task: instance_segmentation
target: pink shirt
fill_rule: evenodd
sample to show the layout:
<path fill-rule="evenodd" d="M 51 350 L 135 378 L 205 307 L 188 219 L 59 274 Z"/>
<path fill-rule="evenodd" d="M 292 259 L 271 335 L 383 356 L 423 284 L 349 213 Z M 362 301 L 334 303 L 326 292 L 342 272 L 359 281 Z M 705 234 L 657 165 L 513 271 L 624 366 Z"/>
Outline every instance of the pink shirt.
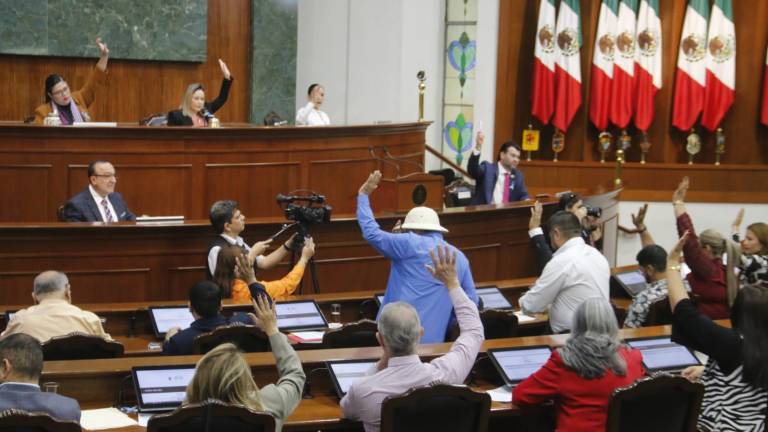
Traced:
<path fill-rule="evenodd" d="M 461 332 L 448 353 L 428 363 L 423 363 L 417 355 L 396 357 L 389 359 L 387 368 L 377 372 L 375 368 L 370 371 L 370 375 L 353 384 L 341 402 L 343 416 L 350 419 L 362 421 L 367 432 L 379 432 L 381 405 L 386 396 L 403 394 L 411 388 L 435 383 L 454 384 L 462 384 L 472 368 L 476 357 L 484 338 L 484 331 L 476 305 L 467 297 L 462 288 L 449 291 Z"/>

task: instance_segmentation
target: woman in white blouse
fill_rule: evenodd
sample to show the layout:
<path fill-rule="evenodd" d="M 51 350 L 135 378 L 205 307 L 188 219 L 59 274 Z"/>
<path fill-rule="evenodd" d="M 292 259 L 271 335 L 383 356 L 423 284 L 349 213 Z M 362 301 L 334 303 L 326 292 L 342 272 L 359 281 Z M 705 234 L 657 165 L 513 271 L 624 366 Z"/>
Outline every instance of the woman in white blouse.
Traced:
<path fill-rule="evenodd" d="M 316 83 L 310 85 L 307 92 L 309 101 L 306 105 L 298 110 L 296 117 L 296 125 L 319 126 L 323 126 L 330 125 L 330 121 L 328 115 L 319 109 L 324 101 L 325 92 L 324 87 Z"/>

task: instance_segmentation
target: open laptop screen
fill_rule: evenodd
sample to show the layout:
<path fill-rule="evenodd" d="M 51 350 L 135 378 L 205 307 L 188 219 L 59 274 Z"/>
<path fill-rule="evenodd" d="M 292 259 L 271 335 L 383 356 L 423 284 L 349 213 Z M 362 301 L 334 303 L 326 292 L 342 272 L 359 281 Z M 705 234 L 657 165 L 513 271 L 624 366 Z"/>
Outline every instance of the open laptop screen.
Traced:
<path fill-rule="evenodd" d="M 285 331 L 305 329 L 312 329 L 327 328 L 328 326 L 325 318 L 316 302 L 312 300 L 302 301 L 276 302 L 277 324 L 279 329 Z"/>
<path fill-rule="evenodd" d="M 524 380 L 543 366 L 550 357 L 552 349 L 548 346 L 525 346 L 527 347 L 514 348 L 492 349 L 488 350 L 488 354 L 492 362 L 507 385 L 515 385 Z"/>
<path fill-rule="evenodd" d="M 152 411 L 169 410 L 180 406 L 186 395 L 187 386 L 195 374 L 195 365 L 175 365 L 173 366 L 157 366 L 135 367 L 132 370 L 133 379 L 140 411 Z"/>
<path fill-rule="evenodd" d="M 644 367 L 649 371 L 679 371 L 689 366 L 701 365 L 699 361 L 691 351 L 686 347 L 675 343 L 671 341 L 670 337 L 652 337 L 650 338 L 627 339 L 626 342 L 631 347 L 640 350 L 642 354 Z"/>
<path fill-rule="evenodd" d="M 372 359 L 370 360 L 357 360 L 335 361 L 327 362 L 327 366 L 334 383 L 335 388 L 340 399 L 345 395 L 352 384 L 365 376 L 367 371 L 377 363 L 377 360 Z"/>
<path fill-rule="evenodd" d="M 646 289 L 647 286 L 645 278 L 639 270 L 634 270 L 628 272 L 618 273 L 614 275 L 619 284 L 631 297 L 635 297 L 641 292 Z"/>
<path fill-rule="evenodd" d="M 166 333 L 170 328 L 177 327 L 184 329 L 188 328 L 194 320 L 194 318 L 187 306 L 172 306 L 170 307 L 150 307 L 149 310 L 151 320 L 156 337 L 160 338 L 164 338 Z"/>
<path fill-rule="evenodd" d="M 496 286 L 488 286 L 475 289 L 477 294 L 482 300 L 484 309 L 513 309 L 513 307 Z"/>

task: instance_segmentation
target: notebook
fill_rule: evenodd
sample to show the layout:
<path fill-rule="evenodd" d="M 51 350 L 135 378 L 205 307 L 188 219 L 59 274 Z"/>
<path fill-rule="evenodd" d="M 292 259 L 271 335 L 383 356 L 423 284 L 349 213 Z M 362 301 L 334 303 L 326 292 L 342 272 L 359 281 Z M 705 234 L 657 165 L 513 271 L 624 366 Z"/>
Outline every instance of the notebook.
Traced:
<path fill-rule="evenodd" d="M 149 307 L 149 313 L 155 335 L 158 338 L 163 339 L 167 331 L 174 327 L 178 327 L 182 329 L 187 329 L 195 319 L 187 306 L 180 306 Z"/>
<path fill-rule="evenodd" d="M 195 374 L 195 365 L 170 365 L 166 366 L 141 366 L 132 368 L 132 375 L 140 413 L 147 412 L 170 411 L 181 405 L 186 395 L 187 386 Z"/>
<path fill-rule="evenodd" d="M 330 361 L 326 363 L 330 375 L 339 398 L 343 398 L 352 384 L 366 375 L 366 372 L 378 362 L 374 358 L 367 360 L 348 360 Z"/>
<path fill-rule="evenodd" d="M 282 331 L 311 330 L 328 328 L 328 324 L 317 303 L 313 300 L 301 300 L 299 301 L 277 302 L 276 304 L 277 322 L 278 328 Z"/>
<path fill-rule="evenodd" d="M 543 366 L 551 356 L 551 347 L 544 345 L 538 346 L 528 346 L 516 348 L 510 348 L 492 349 L 488 350 L 488 355 L 494 365 L 506 384 L 510 386 L 514 386 L 527 378 Z"/>
<path fill-rule="evenodd" d="M 483 302 L 483 309 L 513 309 L 513 307 L 506 298 L 496 286 L 484 286 L 476 289 L 477 294 Z"/>
<path fill-rule="evenodd" d="M 701 364 L 691 350 L 684 346 L 671 341 L 670 337 L 650 337 L 646 338 L 627 339 L 626 342 L 630 347 L 641 351 L 643 358 L 643 365 L 648 372 L 662 371 L 671 372 L 678 372 L 690 366 L 697 366 Z"/>

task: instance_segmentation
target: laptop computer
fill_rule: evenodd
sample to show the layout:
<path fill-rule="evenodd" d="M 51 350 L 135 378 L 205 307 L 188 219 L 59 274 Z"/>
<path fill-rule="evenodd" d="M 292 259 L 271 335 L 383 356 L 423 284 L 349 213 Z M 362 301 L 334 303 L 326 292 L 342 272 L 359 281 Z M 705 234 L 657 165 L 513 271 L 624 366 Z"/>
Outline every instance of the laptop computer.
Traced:
<path fill-rule="evenodd" d="M 149 314 L 155 336 L 160 339 L 164 339 L 167 331 L 174 327 L 178 327 L 182 329 L 187 329 L 195 319 L 189 309 L 186 305 L 180 306 L 155 306 L 149 307 Z"/>
<path fill-rule="evenodd" d="M 301 300 L 297 301 L 276 302 L 277 323 L 278 327 L 281 331 L 316 330 L 328 328 L 328 324 L 317 303 L 313 300 Z"/>
<path fill-rule="evenodd" d="M 155 412 L 170 411 L 181 405 L 186 395 L 186 390 L 195 373 L 195 365 L 168 365 L 166 366 L 136 366 L 132 368 L 132 374 L 138 405 L 139 412 Z"/>
<path fill-rule="evenodd" d="M 367 359 L 365 360 L 346 360 L 330 361 L 326 362 L 328 370 L 339 398 L 343 398 L 352 384 L 365 376 L 367 371 L 379 361 L 375 359 Z"/>
<path fill-rule="evenodd" d="M 476 292 L 482 301 L 483 305 L 483 309 L 513 309 L 513 307 L 499 289 L 495 286 L 485 286 L 476 288 Z"/>
<path fill-rule="evenodd" d="M 664 371 L 674 373 L 679 372 L 690 366 L 697 366 L 701 364 L 697 357 L 686 347 L 678 344 L 671 341 L 671 337 L 651 337 L 627 339 L 626 342 L 630 347 L 641 351 L 643 358 L 643 365 L 648 372 Z"/>
<path fill-rule="evenodd" d="M 507 386 L 513 387 L 530 376 L 544 365 L 550 357 L 551 353 L 551 347 L 544 345 L 528 346 L 513 348 L 490 349 L 486 352 Z"/>
<path fill-rule="evenodd" d="M 615 274 L 611 277 L 630 297 L 634 298 L 641 292 L 645 290 L 648 286 L 646 282 L 645 277 L 639 270 L 633 270 Z"/>

